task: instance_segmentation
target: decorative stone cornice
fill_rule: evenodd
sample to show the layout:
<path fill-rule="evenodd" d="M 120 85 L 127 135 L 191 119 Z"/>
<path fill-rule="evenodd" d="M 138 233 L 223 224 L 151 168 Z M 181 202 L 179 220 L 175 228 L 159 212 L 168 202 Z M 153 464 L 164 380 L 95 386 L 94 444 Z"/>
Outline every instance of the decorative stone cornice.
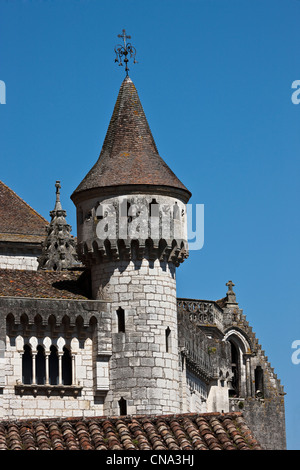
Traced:
<path fill-rule="evenodd" d="M 114 240 L 101 240 L 97 238 L 78 244 L 77 251 L 79 257 L 85 265 L 89 266 L 95 263 L 111 261 L 124 261 L 148 259 L 150 262 L 156 260 L 173 263 L 175 266 L 179 266 L 188 256 L 188 251 L 187 242 L 183 240 L 166 240 L 162 239 L 157 241 L 150 238 L 143 240 L 122 239 Z"/>
<path fill-rule="evenodd" d="M 212 326 L 216 327 L 222 332 L 224 328 L 223 321 L 223 313 L 221 308 L 213 301 L 200 300 L 192 299 L 186 299 L 179 298 L 177 301 L 178 311 L 188 315 L 189 320 L 191 323 L 200 327 Z"/>

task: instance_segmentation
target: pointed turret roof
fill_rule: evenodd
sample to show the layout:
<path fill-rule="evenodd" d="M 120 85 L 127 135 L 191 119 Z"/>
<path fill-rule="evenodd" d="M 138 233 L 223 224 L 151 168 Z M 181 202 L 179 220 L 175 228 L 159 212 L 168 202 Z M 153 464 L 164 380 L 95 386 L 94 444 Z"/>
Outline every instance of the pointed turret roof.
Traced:
<path fill-rule="evenodd" d="M 135 187 L 140 186 L 154 186 L 164 188 L 172 188 L 180 191 L 186 202 L 192 195 L 159 155 L 157 148 L 135 86 L 130 78 L 126 77 L 122 83 L 103 145 L 99 158 L 95 164 L 74 192 L 71 198 L 82 192 L 102 188 L 129 186 Z"/>

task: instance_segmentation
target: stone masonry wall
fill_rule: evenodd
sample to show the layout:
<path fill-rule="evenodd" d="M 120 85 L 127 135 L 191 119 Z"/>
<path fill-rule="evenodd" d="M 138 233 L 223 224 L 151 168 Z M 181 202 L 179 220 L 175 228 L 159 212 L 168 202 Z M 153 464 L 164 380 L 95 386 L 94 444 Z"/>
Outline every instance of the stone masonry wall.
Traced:
<path fill-rule="evenodd" d="M 173 413 L 180 412 L 177 331 L 177 313 L 175 267 L 171 264 L 157 261 L 151 262 L 144 259 L 143 261 L 109 262 L 92 267 L 93 290 L 96 298 L 111 301 L 112 331 L 112 356 L 110 360 L 110 389 L 106 397 L 104 407 L 104 414 L 111 415 L 120 414 L 118 402 L 122 398 L 126 401 L 128 414 L 140 414 L 147 413 L 154 414 Z M 117 309 L 124 309 L 125 323 L 124 331 L 119 331 Z"/>
<path fill-rule="evenodd" d="M 31 418 L 40 418 L 90 416 L 98 416 L 103 414 L 103 404 L 104 396 L 109 386 L 108 379 L 108 366 L 111 353 L 111 321 L 106 304 L 98 301 L 79 301 L 48 299 L 10 298 L 0 298 L 0 364 L 1 368 L 0 381 L 0 418 L 4 419 Z M 22 357 L 24 350 L 24 345 L 32 345 L 33 353 L 40 344 L 48 354 L 51 344 L 58 348 L 58 355 L 65 344 L 69 350 L 72 357 L 72 384 L 68 386 L 61 385 L 45 385 L 23 384 Z"/>
<path fill-rule="evenodd" d="M 0 269 L 7 269 L 30 270 L 37 270 L 38 264 L 37 260 L 37 256 L 23 255 L 19 255 L 6 253 L 5 255 L 0 255 Z"/>
<path fill-rule="evenodd" d="M 62 394 L 52 394 L 48 396 L 44 393 L 35 395 L 31 394 L 22 396 L 18 393 L 15 393 L 15 386 L 22 376 L 22 361 L 21 354 L 16 349 L 16 347 L 7 343 L 6 360 L 5 373 L 6 371 L 6 383 L 1 396 L 0 394 L 0 418 L 5 419 L 30 418 L 50 418 L 63 416 L 67 417 L 88 416 L 95 416 L 103 414 L 103 399 L 94 400 L 92 350 L 92 341 L 87 339 L 84 345 L 78 352 L 76 356 L 76 363 L 77 383 L 84 388 L 77 397 L 75 395 L 66 393 Z"/>

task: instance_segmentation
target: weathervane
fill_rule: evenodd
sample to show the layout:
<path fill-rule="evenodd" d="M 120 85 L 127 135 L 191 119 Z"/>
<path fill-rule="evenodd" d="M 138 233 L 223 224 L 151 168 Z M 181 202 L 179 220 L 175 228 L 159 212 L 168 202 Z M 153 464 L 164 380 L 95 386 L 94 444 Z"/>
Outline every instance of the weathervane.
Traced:
<path fill-rule="evenodd" d="M 116 55 L 115 62 L 119 62 L 119 66 L 123 66 L 122 59 L 124 55 L 124 59 L 126 76 L 128 76 L 128 70 L 129 72 L 128 63 L 129 59 L 128 58 L 128 53 L 130 56 L 130 58 L 134 58 L 133 63 L 137 63 L 136 59 L 135 61 L 136 50 L 131 44 L 126 42 L 126 39 L 131 39 L 131 36 L 127 35 L 125 29 L 123 29 L 121 34 L 118 35 L 118 37 L 123 39 L 124 46 L 119 44 L 115 47 L 115 51 Z"/>

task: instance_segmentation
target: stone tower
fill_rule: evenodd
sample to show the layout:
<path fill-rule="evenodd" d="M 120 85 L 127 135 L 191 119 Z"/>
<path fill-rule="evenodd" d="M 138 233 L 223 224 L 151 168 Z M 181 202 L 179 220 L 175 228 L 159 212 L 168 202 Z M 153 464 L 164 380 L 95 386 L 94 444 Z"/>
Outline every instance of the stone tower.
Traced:
<path fill-rule="evenodd" d="M 191 194 L 170 169 L 159 155 L 136 89 L 131 79 L 127 76 L 122 83 L 99 158 L 95 164 L 71 196 L 77 210 L 78 255 L 82 262 L 91 269 L 93 299 L 108 301 L 112 323 L 112 354 L 109 360 L 110 387 L 104 402 L 104 415 L 150 413 L 155 414 L 180 412 L 179 381 L 179 367 L 176 289 L 176 269 L 188 256 L 187 239 L 186 206 Z"/>

